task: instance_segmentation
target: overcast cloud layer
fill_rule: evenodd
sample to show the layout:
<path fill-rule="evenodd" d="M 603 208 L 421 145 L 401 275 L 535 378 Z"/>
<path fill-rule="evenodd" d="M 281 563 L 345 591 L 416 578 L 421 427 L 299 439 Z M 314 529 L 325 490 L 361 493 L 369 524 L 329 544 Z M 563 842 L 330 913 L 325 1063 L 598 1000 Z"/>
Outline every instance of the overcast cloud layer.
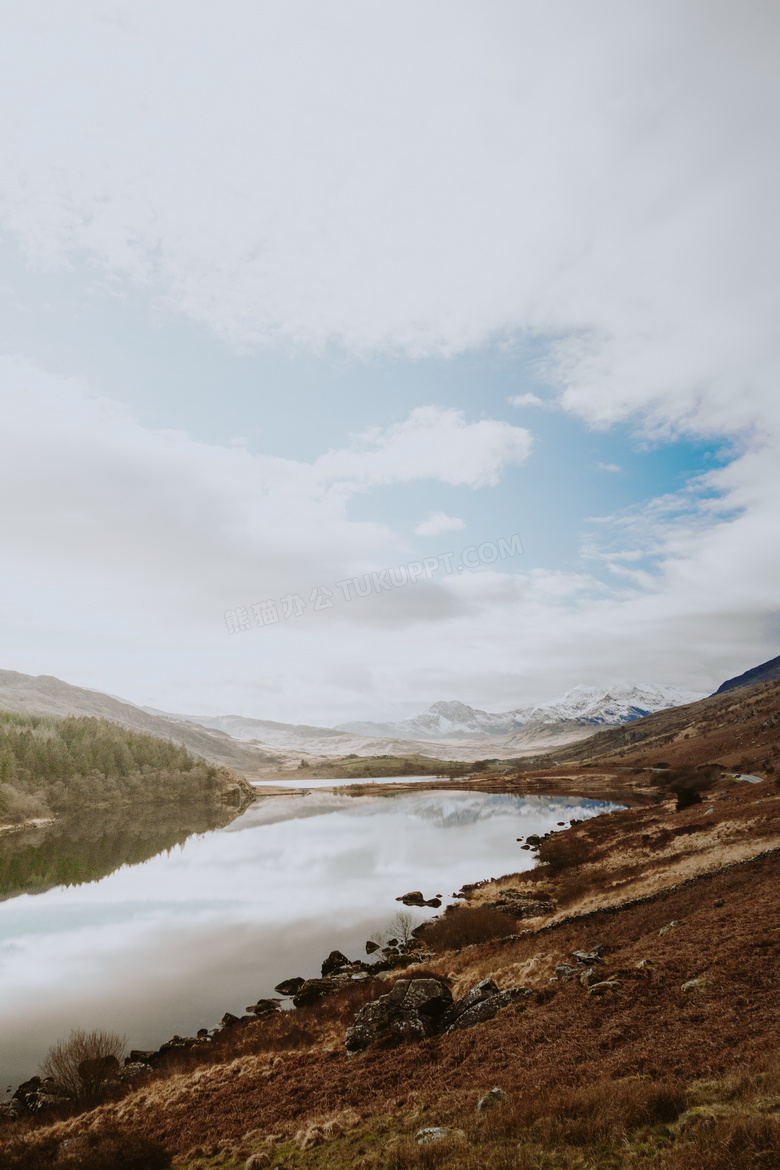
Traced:
<path fill-rule="evenodd" d="M 420 402 L 389 422 L 377 399 L 377 425 L 357 430 L 343 418 L 344 443 L 301 461 L 144 427 L 107 387 L 65 378 L 29 351 L 0 360 L 4 404 L 0 482 L 8 508 L 3 523 L 5 667 L 53 673 L 155 705 L 313 721 L 403 714 L 437 698 L 457 697 L 493 709 L 547 698 L 579 682 L 658 681 L 703 689 L 777 651 L 780 398 L 778 394 L 778 9 L 762 2 L 532 3 L 257 3 L 31 2 L 6 4 L 0 60 L 0 101 L 11 114 L 0 128 L 0 216 L 7 239 L 38 272 L 83 268 L 106 297 L 141 289 L 152 321 L 186 318 L 235 349 L 317 353 L 335 347 L 359 360 L 437 359 L 499 345 L 511 362 L 521 340 L 537 343 L 536 386 L 498 417 Z M 629 423 L 639 442 L 710 436 L 729 458 L 675 493 L 593 526 L 576 572 L 498 562 L 429 579 L 263 629 L 230 636 L 224 611 L 410 561 L 424 536 L 432 554 L 458 548 L 464 520 L 427 494 L 432 484 L 488 492 L 536 454 L 532 411 L 555 404 L 590 428 Z M 402 485 L 420 490 L 419 517 L 409 533 L 371 515 L 371 491 Z"/>

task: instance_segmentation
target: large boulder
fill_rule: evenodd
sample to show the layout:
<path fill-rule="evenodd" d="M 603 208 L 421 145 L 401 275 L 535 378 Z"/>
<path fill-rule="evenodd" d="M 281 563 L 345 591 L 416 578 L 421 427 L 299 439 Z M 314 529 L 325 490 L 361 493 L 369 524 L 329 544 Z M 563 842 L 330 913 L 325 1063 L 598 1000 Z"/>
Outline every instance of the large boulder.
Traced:
<path fill-rule="evenodd" d="M 280 1001 L 277 999 L 267 999 L 259 999 L 254 1005 L 247 1006 L 246 1011 L 254 1015 L 258 1018 L 266 1017 L 280 1012 Z"/>
<path fill-rule="evenodd" d="M 445 983 L 433 978 L 398 980 L 389 993 L 366 1005 L 358 1014 L 352 1026 L 347 1030 L 345 1044 L 349 1055 L 359 1052 L 378 1040 L 395 1035 L 401 1037 L 422 1039 L 440 1032 L 441 1020 L 452 1002 L 452 995 Z"/>
<path fill-rule="evenodd" d="M 445 1013 L 441 1021 L 443 1029 L 449 1028 L 459 1017 L 476 1004 L 499 993 L 499 988 L 492 978 L 488 978 L 482 981 L 452 1004 Z"/>
<path fill-rule="evenodd" d="M 307 1006 L 317 1002 L 325 996 L 339 989 L 342 984 L 332 979 L 311 979 L 305 981 L 299 988 L 293 997 L 293 1004 L 297 1007 Z"/>
<path fill-rule="evenodd" d="M 338 950 L 333 950 L 323 962 L 321 968 L 321 974 L 324 979 L 342 968 L 350 965 L 350 960 L 343 953 Z"/>
<path fill-rule="evenodd" d="M 296 977 L 281 981 L 274 989 L 279 995 L 286 997 L 294 996 L 307 980 L 300 977 Z"/>
<path fill-rule="evenodd" d="M 475 1003 L 466 1010 L 447 1028 L 448 1032 L 465 1029 L 494 1018 L 501 1009 L 510 1005 L 533 998 L 534 992 L 521 986 L 504 990 L 482 999 Z"/>

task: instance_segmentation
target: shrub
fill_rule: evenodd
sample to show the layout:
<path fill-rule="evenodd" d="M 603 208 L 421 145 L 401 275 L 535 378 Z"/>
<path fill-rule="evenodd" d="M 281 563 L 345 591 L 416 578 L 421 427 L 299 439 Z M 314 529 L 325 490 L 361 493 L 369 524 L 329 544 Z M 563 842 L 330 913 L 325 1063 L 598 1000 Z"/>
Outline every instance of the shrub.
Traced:
<path fill-rule="evenodd" d="M 589 847 L 587 842 L 583 837 L 567 832 L 553 834 L 542 841 L 538 847 L 538 860 L 548 874 L 557 875 L 584 864 L 589 858 Z"/>
<path fill-rule="evenodd" d="M 504 912 L 481 907 L 459 907 L 451 910 L 442 917 L 433 921 L 424 928 L 423 937 L 425 943 L 430 945 L 437 951 L 457 949 L 467 945 L 485 942 L 512 933 L 512 921 Z"/>
<path fill-rule="evenodd" d="M 42 1076 L 52 1078 L 59 1090 L 75 1101 L 82 1102 L 93 1101 L 102 1095 L 110 1082 L 114 1081 L 126 1049 L 126 1038 L 109 1031 L 99 1030 L 88 1032 L 78 1029 L 72 1031 L 67 1040 L 59 1041 L 49 1049 L 41 1065 Z"/>
<path fill-rule="evenodd" d="M 702 802 L 699 792 L 694 788 L 690 787 L 681 787 L 676 790 L 676 811 L 679 812 Z"/>
<path fill-rule="evenodd" d="M 161 1144 L 151 1138 L 111 1128 L 98 1132 L 93 1132 L 74 1140 L 72 1145 L 62 1148 L 56 1162 L 57 1170 L 129 1170 L 166 1170 L 172 1165 L 172 1156 Z"/>

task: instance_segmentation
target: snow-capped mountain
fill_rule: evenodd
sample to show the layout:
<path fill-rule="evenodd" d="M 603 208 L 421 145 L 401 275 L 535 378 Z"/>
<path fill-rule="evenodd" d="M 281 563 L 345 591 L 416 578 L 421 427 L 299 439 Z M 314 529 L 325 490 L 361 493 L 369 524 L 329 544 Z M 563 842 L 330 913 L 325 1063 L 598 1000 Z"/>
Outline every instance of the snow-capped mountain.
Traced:
<path fill-rule="evenodd" d="M 420 715 L 395 722 L 384 723 L 364 721 L 353 721 L 337 725 L 336 730 L 381 737 L 395 737 L 426 740 L 430 739 L 473 738 L 483 736 L 503 736 L 519 729 L 522 724 L 515 717 L 515 713 L 494 714 L 474 708 L 457 701 L 435 703 Z"/>
<path fill-rule="evenodd" d="M 660 710 L 696 701 L 705 695 L 674 687 L 651 684 L 630 685 L 617 684 L 606 690 L 590 686 L 577 686 L 553 702 L 496 714 L 477 709 L 456 701 L 435 703 L 420 715 L 389 723 L 354 721 L 338 725 L 337 730 L 359 734 L 410 739 L 470 739 L 511 735 L 529 724 L 619 725 Z"/>
<path fill-rule="evenodd" d="M 703 693 L 689 691 L 674 687 L 651 684 L 628 685 L 616 684 L 605 691 L 599 687 L 578 686 L 571 689 L 558 700 L 515 712 L 516 716 L 524 722 L 550 722 L 571 721 L 582 723 L 613 725 L 625 723 L 660 710 L 683 705 L 706 697 Z"/>

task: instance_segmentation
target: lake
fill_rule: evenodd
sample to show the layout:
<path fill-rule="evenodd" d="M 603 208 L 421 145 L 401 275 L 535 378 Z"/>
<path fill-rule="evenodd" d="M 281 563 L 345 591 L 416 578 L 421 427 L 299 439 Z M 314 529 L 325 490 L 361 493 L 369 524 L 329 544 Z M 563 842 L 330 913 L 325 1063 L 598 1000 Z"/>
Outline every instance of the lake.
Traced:
<path fill-rule="evenodd" d="M 515 839 L 554 828 L 557 822 L 588 818 L 618 807 L 593 801 L 430 790 L 375 796 L 320 791 L 262 798 L 229 824 L 206 828 L 189 809 L 190 826 L 167 829 L 151 810 L 139 821 L 114 813 L 108 829 L 97 815 L 51 831 L 49 839 L 14 833 L 0 841 L 0 872 L 6 876 L 5 901 L 0 902 L 0 1090 L 33 1074 L 49 1045 L 75 1028 L 107 1028 L 126 1035 L 131 1047 L 154 1048 L 175 1033 L 192 1036 L 199 1027 L 213 1028 L 227 1010 L 239 1015 L 283 978 L 319 976 L 321 960 L 336 947 L 352 958 L 365 957 L 364 941 L 398 911 L 397 897 L 414 888 L 449 900 L 462 884 L 530 868 L 534 861 Z M 414 910 L 420 921 L 436 913 L 432 910 Z M 77 862 L 83 850 L 89 854 L 80 871 Z"/>

